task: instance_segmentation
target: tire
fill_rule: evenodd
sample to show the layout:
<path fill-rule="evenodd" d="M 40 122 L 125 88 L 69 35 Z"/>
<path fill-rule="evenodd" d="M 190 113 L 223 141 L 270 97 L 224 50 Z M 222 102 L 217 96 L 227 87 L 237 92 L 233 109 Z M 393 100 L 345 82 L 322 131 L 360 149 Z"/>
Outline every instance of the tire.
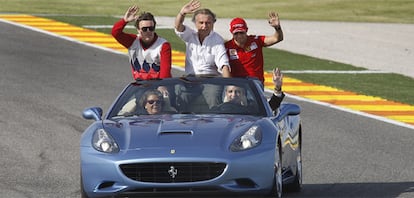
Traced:
<path fill-rule="evenodd" d="M 282 174 L 282 163 L 281 165 L 282 160 L 281 155 L 281 151 L 280 144 L 278 144 L 278 150 L 276 153 L 274 167 L 274 178 L 273 187 L 270 195 L 271 197 L 280 198 L 282 197 L 283 189 L 282 191 L 283 186 L 282 179 L 283 181 Z"/>
<path fill-rule="evenodd" d="M 296 161 L 296 173 L 295 177 L 294 182 L 291 183 L 286 186 L 286 190 L 290 192 L 300 192 L 302 188 L 302 167 L 301 150 L 301 146 L 299 146 L 298 155 Z"/>

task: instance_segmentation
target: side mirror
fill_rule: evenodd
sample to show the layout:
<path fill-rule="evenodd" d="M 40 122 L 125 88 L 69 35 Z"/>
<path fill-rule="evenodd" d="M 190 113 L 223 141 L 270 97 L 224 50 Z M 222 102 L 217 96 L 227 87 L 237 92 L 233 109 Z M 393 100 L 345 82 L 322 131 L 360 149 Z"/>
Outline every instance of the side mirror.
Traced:
<path fill-rule="evenodd" d="M 296 104 L 290 103 L 282 103 L 279 108 L 279 113 L 276 118 L 276 120 L 282 120 L 283 118 L 287 116 L 296 115 L 300 114 L 301 110 L 300 106 Z"/>
<path fill-rule="evenodd" d="M 103 113 L 102 108 L 98 107 L 89 107 L 91 108 L 86 108 L 83 112 L 82 114 L 83 118 L 88 119 L 94 119 L 96 121 L 102 120 L 102 118 L 101 118 Z"/>

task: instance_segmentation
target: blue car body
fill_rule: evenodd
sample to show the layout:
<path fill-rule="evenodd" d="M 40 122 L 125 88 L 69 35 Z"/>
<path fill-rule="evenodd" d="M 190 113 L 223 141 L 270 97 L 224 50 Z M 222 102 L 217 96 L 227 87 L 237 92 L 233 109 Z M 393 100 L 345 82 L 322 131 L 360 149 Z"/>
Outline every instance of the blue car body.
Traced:
<path fill-rule="evenodd" d="M 171 78 L 160 80 L 140 81 L 129 84 L 122 92 L 109 109 L 106 115 L 102 117 L 102 109 L 98 107 L 86 108 L 83 113 L 84 118 L 96 120 L 82 133 L 80 145 L 81 163 L 81 185 L 82 197 L 118 197 L 149 193 L 190 193 L 218 192 L 271 194 L 276 197 L 282 196 L 282 188 L 300 190 L 302 177 L 301 156 L 301 138 L 300 107 L 294 104 L 283 103 L 278 110 L 272 111 L 264 94 L 262 85 L 256 79 L 228 78 Z M 183 95 L 182 90 L 195 93 L 189 97 L 193 100 L 203 99 L 201 90 L 208 84 L 213 84 L 218 87 L 229 85 L 239 85 L 247 90 L 247 99 L 253 103 L 249 110 L 234 106 L 213 110 L 204 101 L 182 104 L 184 100 L 178 99 Z M 171 95 L 167 98 L 170 108 L 175 109 L 162 114 L 149 115 L 139 110 L 138 100 L 146 90 L 159 88 L 165 86 Z M 125 108 L 131 104 L 136 106 L 125 114 Z"/>

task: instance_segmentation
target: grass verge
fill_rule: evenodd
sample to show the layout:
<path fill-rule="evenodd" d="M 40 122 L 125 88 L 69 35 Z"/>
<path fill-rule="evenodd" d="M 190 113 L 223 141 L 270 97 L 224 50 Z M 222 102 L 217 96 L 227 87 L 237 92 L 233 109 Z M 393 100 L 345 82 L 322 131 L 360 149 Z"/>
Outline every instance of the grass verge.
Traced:
<path fill-rule="evenodd" d="M 232 18 L 240 15 L 246 18 L 266 18 L 269 11 L 273 10 L 279 12 L 282 19 L 297 20 L 336 21 L 371 22 L 404 23 L 414 23 L 414 1 L 410 0 L 314 0 L 255 0 L 253 4 L 251 0 L 236 0 L 214 1 L 200 0 L 202 7 L 209 8 L 215 12 L 219 18 Z M 149 11 L 158 16 L 175 16 L 183 5 L 190 0 L 132 0 L 69 0 L 29 0 L 1 0 L 0 12 L 7 13 L 44 14 L 50 13 L 68 15 L 105 15 L 109 16 L 118 15 L 123 15 L 128 7 L 134 4 L 140 5 L 141 11 Z"/>

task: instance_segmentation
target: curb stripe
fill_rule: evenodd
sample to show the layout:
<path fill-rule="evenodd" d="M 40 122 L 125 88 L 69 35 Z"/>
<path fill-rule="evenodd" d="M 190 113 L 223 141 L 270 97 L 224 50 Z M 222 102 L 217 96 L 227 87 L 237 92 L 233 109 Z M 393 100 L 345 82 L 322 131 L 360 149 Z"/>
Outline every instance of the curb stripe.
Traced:
<path fill-rule="evenodd" d="M 414 106 L 387 100 L 378 97 L 363 95 L 359 95 L 353 92 L 342 90 L 336 88 L 304 82 L 303 81 L 285 76 L 283 80 L 283 90 L 289 95 L 293 97 L 297 96 L 314 101 L 318 101 L 347 109 L 365 113 L 376 116 L 379 116 L 402 123 L 401 126 L 409 125 L 414 127 Z M 66 37 L 87 43 L 94 44 L 108 48 L 126 54 L 127 50 L 110 35 L 98 32 L 88 29 L 49 19 L 28 15 L 0 15 L 1 19 L 36 28 L 40 30 L 47 31 L 57 35 Z M 174 50 L 172 52 L 172 61 L 174 66 L 184 67 L 185 63 L 185 54 Z M 265 87 L 271 90 L 273 86 L 271 73 L 265 71 Z M 350 73 L 377 73 L 381 71 L 321 71 L 327 73 L 333 72 Z M 297 72 L 318 73 L 318 71 L 289 71 L 286 73 L 293 72 Z"/>

